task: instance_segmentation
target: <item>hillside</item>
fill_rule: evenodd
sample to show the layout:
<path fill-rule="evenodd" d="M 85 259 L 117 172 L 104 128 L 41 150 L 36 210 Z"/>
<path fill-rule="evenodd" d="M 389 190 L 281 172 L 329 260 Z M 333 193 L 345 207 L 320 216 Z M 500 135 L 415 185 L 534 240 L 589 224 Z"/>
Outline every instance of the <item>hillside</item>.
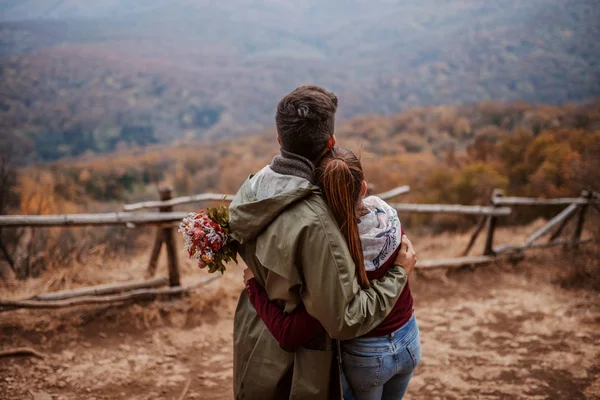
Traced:
<path fill-rule="evenodd" d="M 600 149 L 600 103 L 589 107 L 529 105 L 525 103 L 501 104 L 488 102 L 467 106 L 441 106 L 413 110 L 389 116 L 361 116 L 337 124 L 338 145 L 352 149 L 361 155 L 367 178 L 375 191 L 384 191 L 403 184 L 411 184 L 412 192 L 404 198 L 412 201 L 472 204 L 486 204 L 493 188 L 500 187 L 515 195 L 550 197 L 577 195 L 582 188 L 594 185 L 599 191 Z M 30 190 L 54 193 L 55 208 L 60 203 L 87 204 L 91 202 L 132 201 L 156 197 L 155 186 L 159 184 L 172 184 L 178 195 L 207 192 L 234 193 L 246 177 L 269 163 L 278 150 L 273 130 L 262 134 L 204 144 L 185 142 L 169 147 L 158 145 L 130 150 L 122 149 L 110 155 L 91 155 L 21 169 L 21 184 L 26 183 Z M 61 211 L 56 208 L 45 213 Z M 20 211 L 29 214 L 32 209 Z"/>
<path fill-rule="evenodd" d="M 208 140 L 254 134 L 271 125 L 275 104 L 282 95 L 302 83 L 315 83 L 329 87 L 340 96 L 340 118 L 373 113 L 390 115 L 415 107 L 473 102 L 492 99 L 504 102 L 519 100 L 555 104 L 586 102 L 600 94 L 600 10 L 594 0 L 563 0 L 555 3 L 542 0 L 508 0 L 500 4 L 470 0 L 450 1 L 434 0 L 397 2 L 356 0 L 319 2 L 312 0 L 291 6 L 288 2 L 243 0 L 216 3 L 203 0 L 153 1 L 105 1 L 96 3 L 68 0 L 53 5 L 37 0 L 0 0 L 0 143 L 23 162 L 46 161 L 88 153 L 102 153 L 124 148 L 194 139 Z"/>

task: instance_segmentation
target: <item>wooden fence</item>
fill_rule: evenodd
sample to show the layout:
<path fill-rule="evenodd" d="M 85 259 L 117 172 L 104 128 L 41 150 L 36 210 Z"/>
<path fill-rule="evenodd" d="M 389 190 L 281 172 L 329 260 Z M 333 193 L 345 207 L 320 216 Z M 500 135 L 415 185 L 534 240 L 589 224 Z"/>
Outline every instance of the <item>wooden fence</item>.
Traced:
<path fill-rule="evenodd" d="M 161 296 L 174 296 L 190 292 L 218 278 L 214 276 L 183 287 L 180 282 L 178 254 L 175 243 L 175 227 L 189 213 L 172 211 L 174 206 L 211 201 L 230 201 L 234 195 L 208 193 L 174 198 L 170 186 L 159 189 L 160 200 L 124 205 L 123 212 L 96 214 L 49 215 L 38 216 L 24 215 L 0 216 L 0 227 L 59 227 L 101 225 L 124 225 L 130 228 L 156 226 L 156 234 L 149 261 L 145 280 L 116 283 L 45 294 L 22 300 L 0 300 L 0 312 L 18 308 L 54 308 L 78 305 L 129 301 L 139 299 L 149 299 Z M 389 203 L 401 213 L 441 213 L 480 216 L 480 220 L 466 248 L 458 258 L 418 261 L 417 269 L 447 268 L 488 264 L 503 256 L 522 258 L 524 250 L 562 245 L 576 246 L 589 242 L 591 238 L 581 239 L 586 213 L 591 204 L 599 211 L 600 194 L 585 191 L 577 198 L 540 199 L 516 197 L 505 197 L 501 190 L 495 189 L 487 206 L 427 204 Z M 550 205 L 568 205 L 560 213 L 532 235 L 523 243 L 494 247 L 494 233 L 499 218 L 510 215 L 514 206 L 545 206 Z M 166 248 L 169 274 L 168 279 L 154 277 L 162 247 Z M 486 233 L 484 252 L 479 256 L 468 256 L 478 236 L 483 232 L 485 227 Z M 388 200 L 410 191 L 409 186 L 401 186 L 377 195 L 383 199 Z M 571 238 L 559 238 L 565 227 L 576 215 L 577 221 Z M 539 243 L 539 239 L 553 231 L 547 243 Z M 158 212 L 135 213 L 135 211 L 158 208 Z M 168 283 L 170 287 L 160 288 Z"/>

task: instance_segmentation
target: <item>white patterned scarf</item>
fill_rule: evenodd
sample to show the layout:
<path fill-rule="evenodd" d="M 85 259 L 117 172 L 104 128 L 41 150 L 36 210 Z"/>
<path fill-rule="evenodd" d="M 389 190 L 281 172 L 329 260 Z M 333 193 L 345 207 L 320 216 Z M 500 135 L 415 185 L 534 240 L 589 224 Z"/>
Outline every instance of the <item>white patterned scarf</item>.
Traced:
<path fill-rule="evenodd" d="M 363 199 L 363 203 L 369 212 L 358 220 L 358 224 L 366 271 L 374 271 L 383 265 L 390 257 L 401 243 L 402 228 L 396 210 L 390 206 L 383 200 L 375 196 L 370 196 Z"/>

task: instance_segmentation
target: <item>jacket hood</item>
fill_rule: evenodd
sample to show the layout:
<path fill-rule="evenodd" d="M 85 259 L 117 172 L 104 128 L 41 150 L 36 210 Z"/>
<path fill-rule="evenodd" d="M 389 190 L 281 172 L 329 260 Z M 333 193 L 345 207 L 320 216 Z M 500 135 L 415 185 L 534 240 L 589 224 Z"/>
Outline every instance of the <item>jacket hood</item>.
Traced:
<path fill-rule="evenodd" d="M 267 166 L 255 175 L 251 175 L 243 184 L 234 198 L 229 208 L 229 213 L 231 236 L 240 243 L 244 243 L 254 238 L 289 206 L 313 194 L 319 194 L 319 188 L 303 178 L 277 173 Z"/>

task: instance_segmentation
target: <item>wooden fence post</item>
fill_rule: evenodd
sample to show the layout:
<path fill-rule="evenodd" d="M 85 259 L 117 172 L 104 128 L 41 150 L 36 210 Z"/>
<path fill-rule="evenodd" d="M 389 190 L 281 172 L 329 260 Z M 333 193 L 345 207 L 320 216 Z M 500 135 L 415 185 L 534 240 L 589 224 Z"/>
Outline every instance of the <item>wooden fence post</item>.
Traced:
<path fill-rule="evenodd" d="M 472 235 L 469 242 L 467 246 L 462 254 L 463 257 L 466 257 L 470 251 L 474 244 L 477 238 L 483 229 L 485 227 L 486 223 L 489 219 L 484 216 L 482 216 L 476 228 L 476 229 Z M 493 200 L 495 191 L 499 189 L 495 189 L 489 202 L 489 206 L 494 206 Z"/>
<path fill-rule="evenodd" d="M 174 227 L 167 226 L 159 228 L 162 232 L 162 239 L 166 245 L 168 263 L 169 279 L 169 283 L 171 287 L 176 286 L 180 286 L 179 266 L 175 242 L 175 236 Z M 170 200 L 172 197 L 172 187 L 162 187 L 160 191 L 161 200 Z M 173 206 L 160 207 L 160 212 L 173 212 Z"/>
<path fill-rule="evenodd" d="M 497 216 L 489 215 L 487 222 L 487 233 L 484 251 L 484 255 L 488 256 L 489 255 L 495 255 L 493 248 L 493 241 L 494 233 L 497 221 Z M 498 207 L 494 203 L 494 199 L 498 197 L 502 197 L 504 194 L 503 190 L 499 189 L 494 189 L 492 195 L 491 202 L 494 207 Z"/>
<path fill-rule="evenodd" d="M 149 278 L 154 276 L 156 272 L 159 257 L 164 240 L 163 237 L 163 229 L 159 227 L 157 229 L 154 243 L 148 267 L 146 276 Z M 164 188 L 159 188 L 159 197 L 161 201 L 165 201 L 172 198 L 172 193 L 170 188 L 166 188 L 162 187 Z M 160 207 L 158 212 L 167 212 L 168 207 Z"/>
<path fill-rule="evenodd" d="M 578 243 L 581 237 L 582 232 L 585 219 L 585 215 L 589 206 L 589 204 L 592 198 L 592 192 L 583 190 L 580 196 L 588 201 L 580 207 L 578 215 L 576 227 L 573 233 L 572 240 L 572 244 L 574 248 L 578 247 Z"/>

